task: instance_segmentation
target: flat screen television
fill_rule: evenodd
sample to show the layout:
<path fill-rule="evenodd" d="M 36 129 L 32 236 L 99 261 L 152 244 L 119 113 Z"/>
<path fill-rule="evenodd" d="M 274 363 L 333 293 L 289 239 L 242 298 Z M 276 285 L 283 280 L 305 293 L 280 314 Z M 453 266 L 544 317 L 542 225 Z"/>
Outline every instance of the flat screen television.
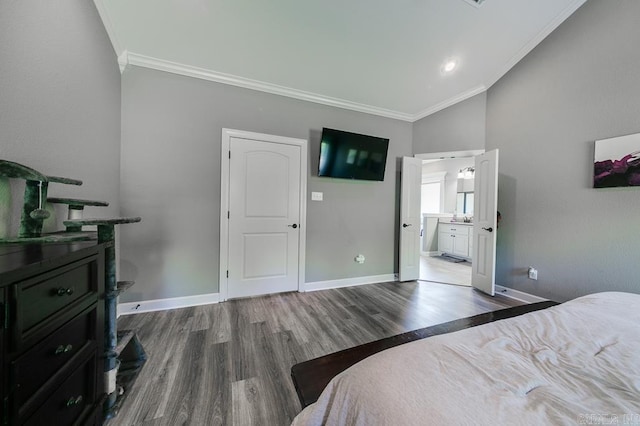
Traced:
<path fill-rule="evenodd" d="M 327 128 L 323 128 L 321 139 L 318 176 L 359 180 L 383 181 L 387 155 L 389 139 L 359 134 Z"/>

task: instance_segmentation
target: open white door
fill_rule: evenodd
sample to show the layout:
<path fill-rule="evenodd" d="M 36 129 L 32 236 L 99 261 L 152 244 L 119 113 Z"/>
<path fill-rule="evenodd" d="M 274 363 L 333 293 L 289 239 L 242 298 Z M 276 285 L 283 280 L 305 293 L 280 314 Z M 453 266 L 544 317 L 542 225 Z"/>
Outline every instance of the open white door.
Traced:
<path fill-rule="evenodd" d="M 419 279 L 420 265 L 420 231 L 421 189 L 422 167 L 422 160 L 418 158 L 407 157 L 403 157 L 402 162 L 401 189 L 400 220 L 399 277 L 399 281 L 410 281 Z"/>
<path fill-rule="evenodd" d="M 498 150 L 493 150 L 475 157 L 474 214 L 473 237 L 472 286 L 484 292 L 493 296 L 495 292 L 495 268 L 496 246 L 497 216 L 498 161 Z"/>

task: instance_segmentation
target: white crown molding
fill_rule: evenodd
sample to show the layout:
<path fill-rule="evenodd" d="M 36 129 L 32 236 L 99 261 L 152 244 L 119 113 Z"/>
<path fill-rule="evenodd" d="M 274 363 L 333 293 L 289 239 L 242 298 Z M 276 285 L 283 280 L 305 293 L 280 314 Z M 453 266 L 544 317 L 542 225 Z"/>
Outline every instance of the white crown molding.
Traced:
<path fill-rule="evenodd" d="M 151 312 L 190 307 L 212 304 L 220 302 L 220 297 L 219 293 L 213 293 L 200 295 L 161 299 L 133 302 L 119 303 L 117 306 L 117 316 L 135 314 L 146 312 Z"/>
<path fill-rule="evenodd" d="M 303 288 L 306 292 L 330 289 L 363 285 L 387 282 L 393 282 L 398 280 L 395 274 L 383 274 L 385 275 L 367 276 L 333 280 L 310 282 L 304 284 Z"/>
<path fill-rule="evenodd" d="M 358 103 L 277 85 L 236 76 L 211 70 L 168 61 L 131 52 L 127 52 L 127 64 L 191 77 L 264 92 L 296 99 L 369 114 L 410 122 L 414 121 L 413 115 Z"/>
<path fill-rule="evenodd" d="M 505 75 L 519 62 L 539 44 L 552 32 L 570 16 L 581 6 L 587 1 L 585 0 L 574 0 L 550 22 L 512 57 L 499 72 L 494 75 L 487 83 L 487 88 L 489 88 Z"/>
<path fill-rule="evenodd" d="M 433 114 L 449 107 L 486 91 L 487 89 L 485 85 L 481 85 L 446 100 L 437 104 L 414 115 L 412 117 L 411 121 L 414 122 Z"/>
<path fill-rule="evenodd" d="M 108 36 L 110 40 L 115 52 L 117 56 L 121 56 L 124 50 L 117 36 L 117 33 L 113 24 L 113 21 L 110 16 L 107 9 L 104 4 L 104 0 L 94 0 L 94 4 L 102 21 Z"/>
<path fill-rule="evenodd" d="M 132 65 L 215 82 L 264 92 L 353 111 L 395 119 L 412 123 L 425 117 L 486 91 L 486 86 L 482 85 L 460 94 L 416 114 L 410 114 L 358 103 L 277 85 L 218 72 L 206 69 L 168 61 L 139 54 L 132 52 L 124 51 L 118 60 L 124 70 L 123 64 Z"/>
<path fill-rule="evenodd" d="M 128 52 L 127 50 L 124 50 L 122 54 L 118 56 L 118 62 L 121 74 L 123 74 L 129 65 Z"/>

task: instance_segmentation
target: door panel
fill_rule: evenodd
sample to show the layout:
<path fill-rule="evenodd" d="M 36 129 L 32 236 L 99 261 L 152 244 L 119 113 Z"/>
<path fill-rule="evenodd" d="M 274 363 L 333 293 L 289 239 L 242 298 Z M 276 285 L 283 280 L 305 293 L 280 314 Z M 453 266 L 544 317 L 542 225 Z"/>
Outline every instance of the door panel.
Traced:
<path fill-rule="evenodd" d="M 285 233 L 269 233 L 267 234 L 244 234 L 243 249 L 243 268 L 241 276 L 242 279 L 270 278 L 286 278 L 287 272 L 288 235 Z"/>
<path fill-rule="evenodd" d="M 288 184 L 290 167 L 288 156 L 279 153 L 258 151 L 256 152 L 246 152 L 244 169 L 251 172 L 246 174 L 245 193 L 246 200 L 245 207 L 245 216 L 256 218 L 288 218 L 290 204 L 289 199 L 290 184 Z M 297 197 L 297 193 L 292 195 Z"/>
<path fill-rule="evenodd" d="M 494 150 L 475 157 L 474 209 L 473 242 L 472 286 L 493 296 L 495 292 L 495 267 L 496 245 L 497 217 L 498 162 L 498 150 Z"/>
<path fill-rule="evenodd" d="M 407 157 L 403 157 L 402 166 L 401 186 L 400 225 L 400 250 L 399 281 L 405 281 L 418 280 L 420 271 L 420 232 L 421 222 L 420 218 L 421 200 L 422 160 L 417 158 Z"/>
<path fill-rule="evenodd" d="M 229 165 L 229 214 L 228 297 L 232 298 L 298 290 L 298 273 L 300 218 L 300 146 L 232 137 L 230 141 L 231 158 Z"/>

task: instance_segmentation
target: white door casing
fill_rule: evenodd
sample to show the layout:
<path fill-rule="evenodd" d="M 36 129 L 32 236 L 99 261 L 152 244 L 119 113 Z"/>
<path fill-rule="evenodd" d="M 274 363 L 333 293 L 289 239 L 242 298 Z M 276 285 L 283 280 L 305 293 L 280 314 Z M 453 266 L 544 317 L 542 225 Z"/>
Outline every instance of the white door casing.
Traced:
<path fill-rule="evenodd" d="M 472 286 L 492 296 L 495 294 L 495 269 L 496 247 L 497 219 L 498 164 L 498 150 L 493 150 L 475 157 L 474 207 L 472 281 Z"/>
<path fill-rule="evenodd" d="M 403 157 L 402 162 L 401 187 L 400 216 L 399 281 L 410 281 L 419 279 L 420 269 L 420 256 L 421 202 L 422 160 L 418 158 L 407 157 Z"/>
<path fill-rule="evenodd" d="M 286 291 L 299 290 L 304 282 L 304 255 L 306 228 L 306 141 L 297 139 L 226 129 L 222 130 L 220 253 L 220 300 Z"/>

